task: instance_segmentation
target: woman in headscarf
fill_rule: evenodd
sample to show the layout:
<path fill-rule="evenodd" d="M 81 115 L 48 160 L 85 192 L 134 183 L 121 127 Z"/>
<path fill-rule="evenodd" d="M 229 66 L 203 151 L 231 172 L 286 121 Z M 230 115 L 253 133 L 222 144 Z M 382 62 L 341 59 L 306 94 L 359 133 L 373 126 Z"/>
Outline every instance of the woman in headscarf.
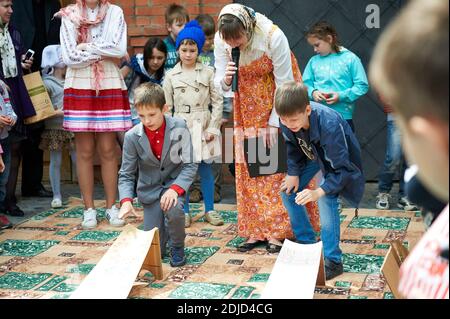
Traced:
<path fill-rule="evenodd" d="M 117 196 L 118 160 L 116 153 L 116 132 L 125 131 L 132 127 L 130 110 L 126 86 L 117 64 L 117 60 L 125 56 L 127 45 L 127 28 L 122 9 L 104 0 L 77 0 L 75 4 L 62 9 L 56 16 L 62 17 L 62 24 L 60 34 L 63 61 L 68 66 L 66 77 L 64 95 L 64 129 L 75 133 L 78 181 L 85 206 L 82 228 L 95 228 L 97 224 L 97 213 L 94 206 L 93 193 L 94 187 L 94 155 L 97 148 L 101 164 L 101 169 L 106 198 L 106 216 L 112 226 L 124 226 L 124 221 L 118 218 L 119 211 L 114 204 Z"/>
<path fill-rule="evenodd" d="M 218 28 L 215 38 L 216 75 L 215 80 L 216 86 L 221 87 L 225 97 L 233 97 L 231 89 L 232 79 L 236 69 L 231 61 L 231 48 L 240 48 L 239 75 L 238 91 L 234 93 L 234 114 L 237 204 L 238 212 L 238 235 L 248 239 L 237 249 L 243 252 L 253 249 L 261 241 L 268 241 L 266 248 L 270 252 L 278 252 L 284 239 L 293 237 L 289 218 L 281 199 L 280 192 L 285 176 L 281 174 L 251 178 L 244 158 L 243 139 L 262 136 L 267 146 L 271 146 L 275 143 L 279 125 L 279 119 L 273 107 L 273 100 L 276 87 L 287 81 L 293 80 L 302 81 L 301 74 L 296 60 L 290 49 L 286 36 L 272 21 L 248 7 L 238 4 L 231 4 L 224 7 L 219 15 Z M 307 206 L 314 229 L 318 230 L 318 211 L 316 202 Z"/>

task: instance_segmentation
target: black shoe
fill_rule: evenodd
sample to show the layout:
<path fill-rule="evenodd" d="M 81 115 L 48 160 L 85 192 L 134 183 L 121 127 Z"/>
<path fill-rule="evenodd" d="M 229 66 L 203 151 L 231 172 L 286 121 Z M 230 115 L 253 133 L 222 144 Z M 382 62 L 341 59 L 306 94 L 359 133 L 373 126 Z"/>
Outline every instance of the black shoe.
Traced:
<path fill-rule="evenodd" d="M 53 197 L 53 193 L 52 192 L 45 189 L 45 188 L 38 189 L 40 190 L 30 192 L 26 191 L 23 191 L 22 194 L 23 197 L 43 197 L 48 198 Z"/>
<path fill-rule="evenodd" d="M 12 205 L 14 206 L 8 207 L 6 208 L 6 212 L 4 212 L 8 215 L 18 217 L 22 217 L 26 214 L 16 205 Z"/>
<path fill-rule="evenodd" d="M 266 246 L 266 248 L 267 252 L 272 253 L 279 253 L 282 247 L 282 246 L 277 245 L 272 243 L 268 243 Z"/>
<path fill-rule="evenodd" d="M 336 263 L 330 260 L 325 260 L 325 272 L 326 280 L 330 280 L 342 274 L 343 272 L 343 266 L 342 262 L 340 263 Z"/>
<path fill-rule="evenodd" d="M 246 252 L 251 250 L 258 246 L 260 243 L 260 241 L 258 241 L 254 243 L 248 243 L 246 242 L 241 244 L 237 247 L 237 251 L 242 252 Z"/>

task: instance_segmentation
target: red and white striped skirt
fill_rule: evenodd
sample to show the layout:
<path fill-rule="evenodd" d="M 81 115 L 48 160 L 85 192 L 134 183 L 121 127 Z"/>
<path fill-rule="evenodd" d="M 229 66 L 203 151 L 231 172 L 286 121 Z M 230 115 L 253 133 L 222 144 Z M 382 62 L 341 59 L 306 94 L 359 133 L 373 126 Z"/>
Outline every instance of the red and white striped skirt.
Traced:
<path fill-rule="evenodd" d="M 103 132 L 126 131 L 132 127 L 131 114 L 126 86 L 118 68 L 115 64 L 109 61 L 102 61 L 104 72 L 101 88 L 97 94 L 96 90 L 92 86 L 92 81 L 93 73 L 91 67 L 77 69 L 68 67 L 65 81 L 64 100 L 64 118 L 63 129 L 74 132 Z"/>

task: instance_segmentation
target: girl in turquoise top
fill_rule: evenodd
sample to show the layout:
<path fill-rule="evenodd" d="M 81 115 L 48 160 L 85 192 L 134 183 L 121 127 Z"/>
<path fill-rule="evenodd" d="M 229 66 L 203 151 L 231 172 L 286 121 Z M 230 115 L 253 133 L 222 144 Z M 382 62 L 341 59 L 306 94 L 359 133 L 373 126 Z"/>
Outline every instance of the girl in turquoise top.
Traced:
<path fill-rule="evenodd" d="M 366 73 L 360 59 L 353 53 L 340 45 L 337 34 L 334 27 L 328 23 L 323 21 L 315 24 L 306 34 L 307 40 L 317 54 L 310 59 L 303 74 L 303 81 L 308 87 L 308 92 L 310 99 L 329 106 L 338 111 L 354 130 L 353 118 L 353 114 L 355 107 L 355 101 L 368 92 L 369 87 Z"/>

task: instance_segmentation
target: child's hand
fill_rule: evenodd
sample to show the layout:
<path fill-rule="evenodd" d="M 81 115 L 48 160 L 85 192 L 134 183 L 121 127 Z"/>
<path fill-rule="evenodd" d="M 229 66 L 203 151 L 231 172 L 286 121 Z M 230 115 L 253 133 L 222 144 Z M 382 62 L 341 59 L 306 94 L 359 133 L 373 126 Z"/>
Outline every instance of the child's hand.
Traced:
<path fill-rule="evenodd" d="M 0 125 L 5 126 L 10 126 L 14 125 L 12 120 L 11 118 L 7 116 L 1 115 L 0 118 Z"/>
<path fill-rule="evenodd" d="M 76 48 L 78 49 L 76 50 L 86 51 L 87 49 L 87 43 L 82 43 L 78 44 Z"/>
<path fill-rule="evenodd" d="M 312 95 L 313 95 L 313 98 L 315 102 L 321 102 L 326 100 L 327 99 L 327 95 L 324 93 L 317 90 L 315 90 Z"/>
<path fill-rule="evenodd" d="M 215 137 L 215 135 L 207 132 L 206 133 L 205 131 L 204 136 L 206 142 L 211 142 Z"/>
<path fill-rule="evenodd" d="M 176 206 L 178 198 L 178 194 L 175 190 L 171 189 L 168 189 L 164 194 L 161 199 L 161 209 L 165 212 L 169 211 L 172 208 Z"/>
<path fill-rule="evenodd" d="M 131 201 L 129 201 L 124 203 L 123 203 L 120 209 L 118 217 L 121 219 L 125 219 L 128 215 L 132 215 L 135 217 L 139 217 L 139 215 L 137 215 Z"/>
<path fill-rule="evenodd" d="M 328 95 L 327 100 L 326 98 L 326 103 L 330 105 L 337 103 L 339 100 L 339 94 L 335 92 L 330 92 Z"/>
<path fill-rule="evenodd" d="M 285 191 L 288 196 L 290 194 L 292 190 L 293 190 L 295 194 L 298 190 L 299 186 L 299 177 L 297 176 L 292 176 L 286 175 L 285 179 L 282 184 L 281 187 L 281 191 Z"/>
<path fill-rule="evenodd" d="M 325 193 L 322 188 L 319 188 L 315 190 L 306 189 L 299 193 L 297 195 L 295 200 L 296 204 L 305 206 L 307 203 L 316 201 L 320 198 L 325 195 Z"/>

